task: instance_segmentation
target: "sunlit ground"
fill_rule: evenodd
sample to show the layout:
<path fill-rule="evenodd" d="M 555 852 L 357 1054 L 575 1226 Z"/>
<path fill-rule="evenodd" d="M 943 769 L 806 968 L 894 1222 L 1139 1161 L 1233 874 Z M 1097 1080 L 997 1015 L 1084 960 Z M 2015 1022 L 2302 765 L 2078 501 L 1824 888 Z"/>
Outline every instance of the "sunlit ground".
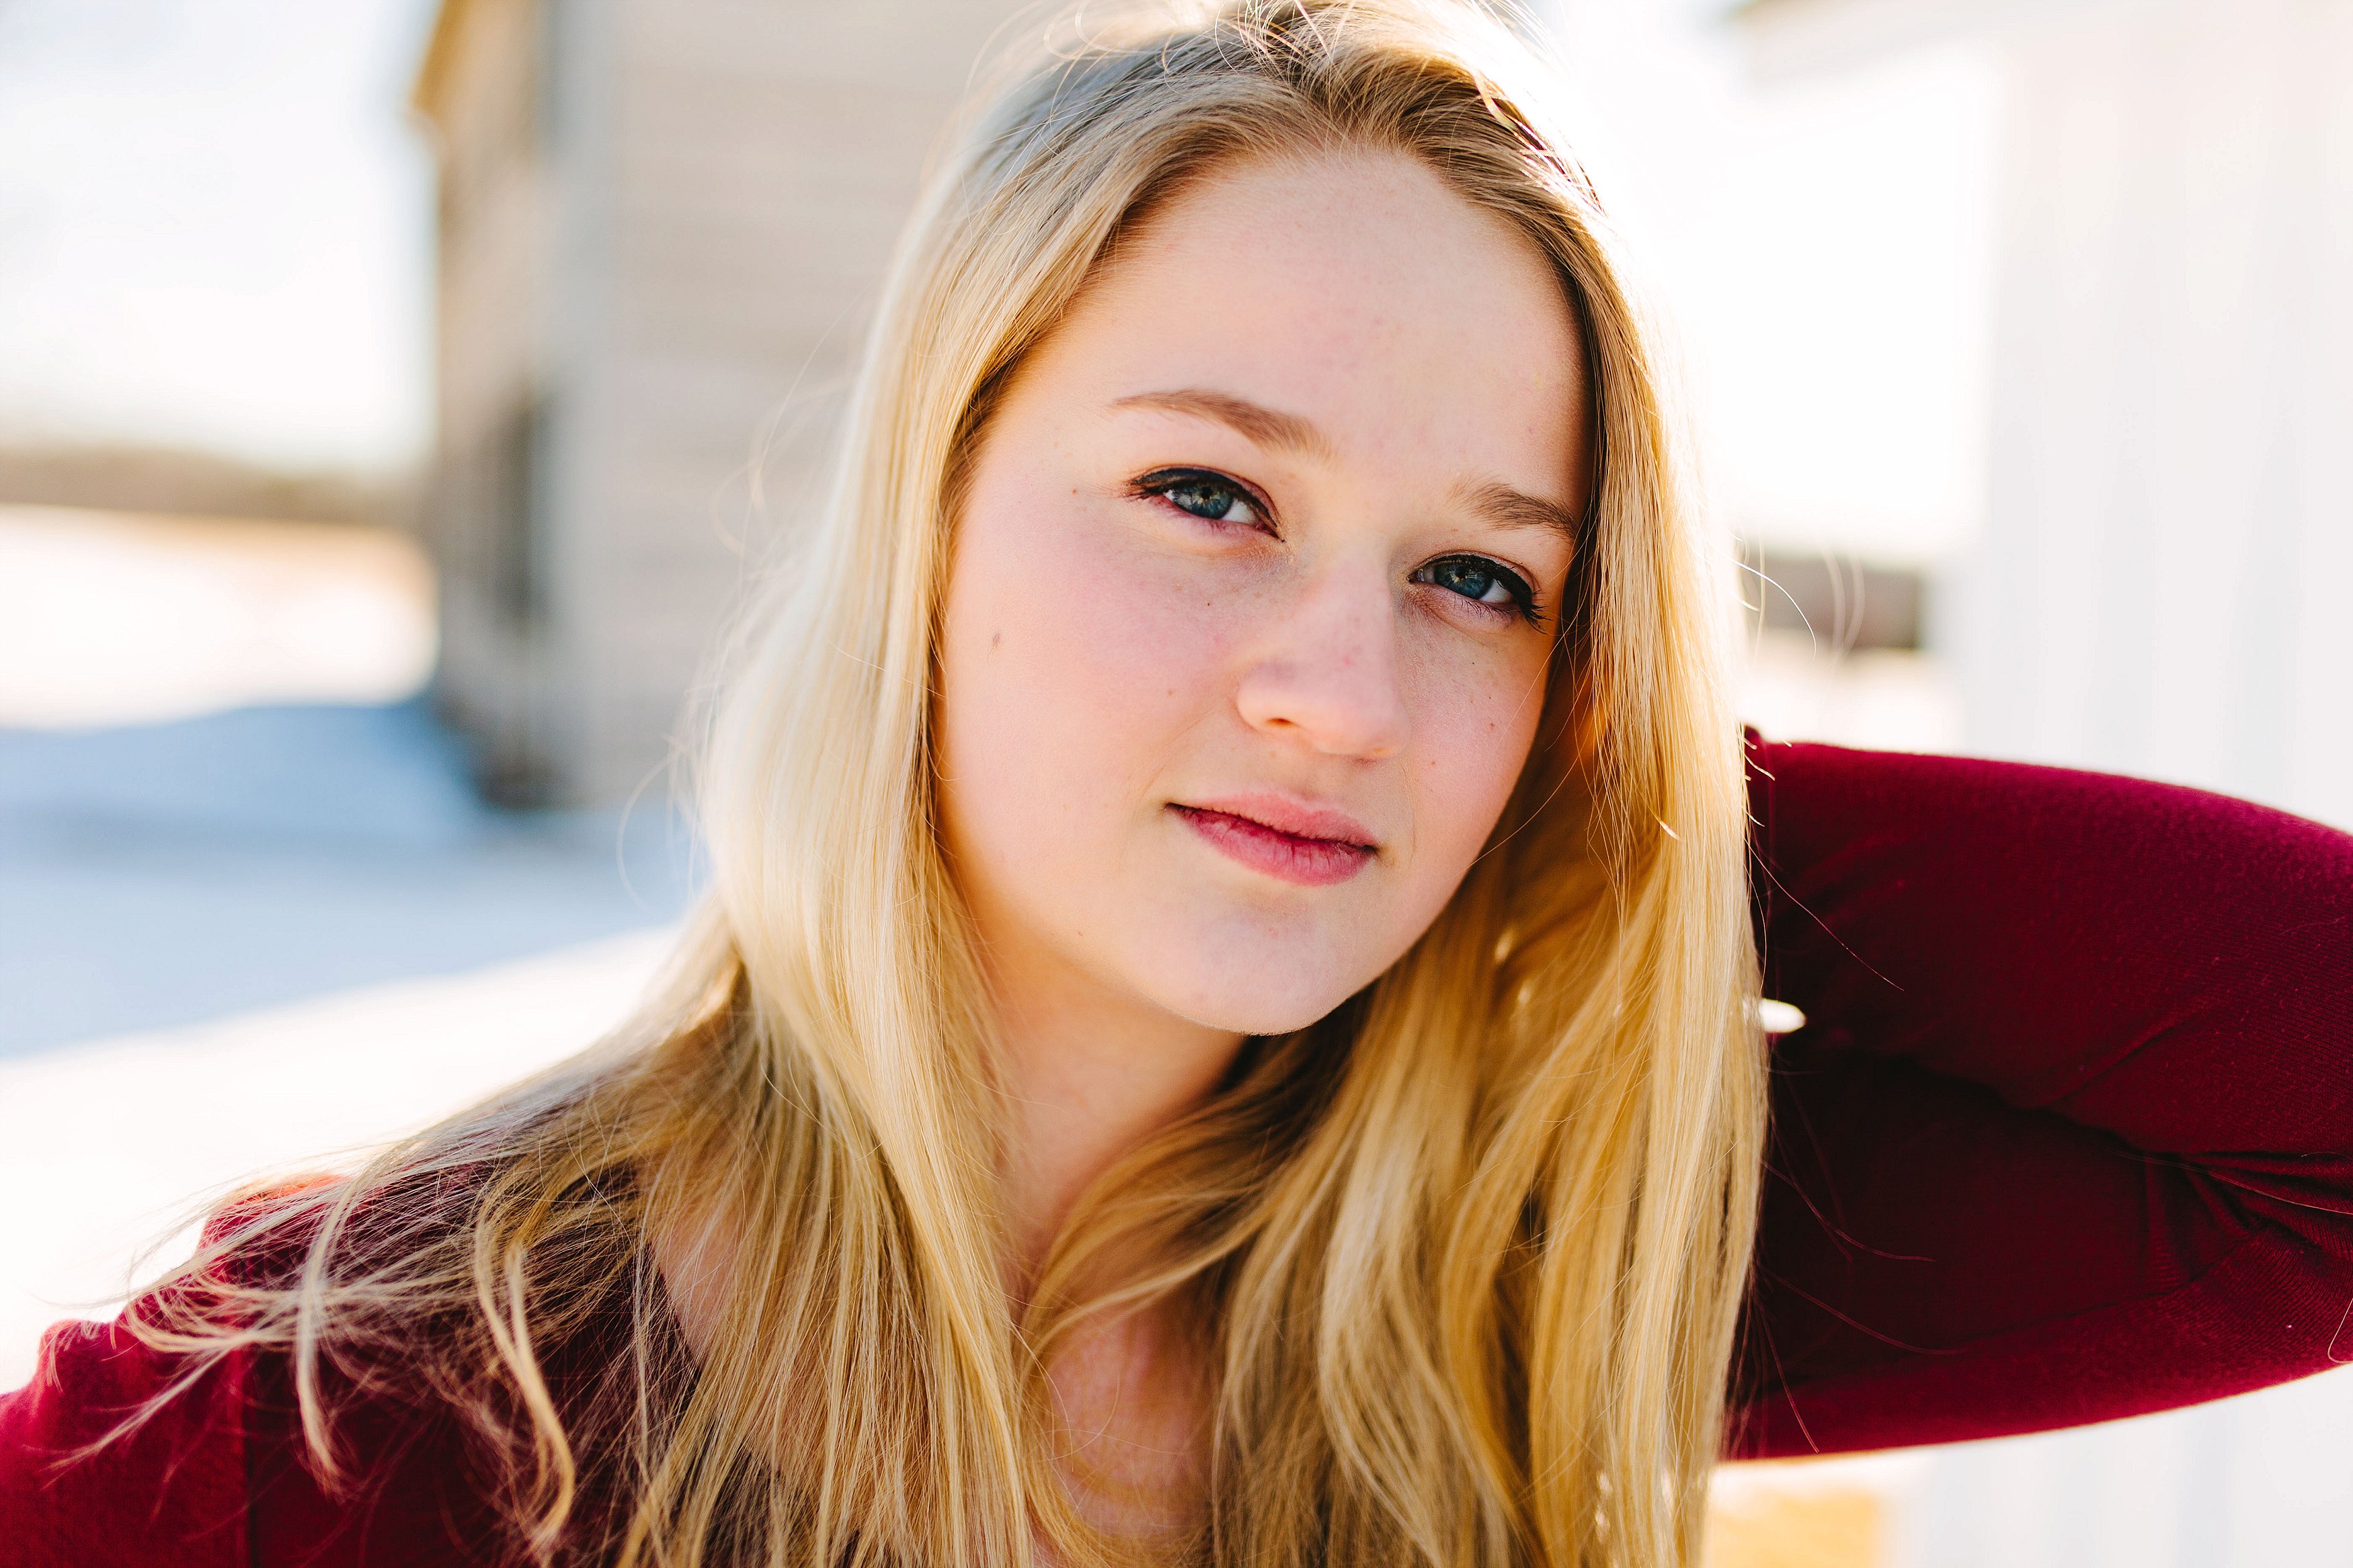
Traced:
<path fill-rule="evenodd" d="M 618 1022 L 639 995 L 665 950 L 668 932 L 649 931 L 462 974 L 360 988 L 184 1027 L 118 1036 L 0 1063 L 0 1189 L 19 1195 L 0 1215 L 0 1388 L 17 1386 L 30 1372 L 37 1332 L 58 1318 L 111 1310 L 137 1248 L 177 1231 L 185 1205 L 264 1173 L 326 1169 L 357 1149 L 410 1130 L 572 1053 Z"/>

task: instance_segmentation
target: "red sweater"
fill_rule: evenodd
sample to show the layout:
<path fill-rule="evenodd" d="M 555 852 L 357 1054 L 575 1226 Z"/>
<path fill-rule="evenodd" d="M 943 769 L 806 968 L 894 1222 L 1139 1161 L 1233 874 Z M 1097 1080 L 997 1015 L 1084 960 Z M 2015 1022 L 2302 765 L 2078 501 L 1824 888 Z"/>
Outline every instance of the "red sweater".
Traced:
<path fill-rule="evenodd" d="M 1982 1437 L 2141 1414 L 2293 1379 L 2353 1355 L 2353 837 L 2220 795 L 2119 778 L 1978 761 L 1751 743 L 1755 909 L 1770 994 L 1796 1004 L 1810 1022 L 1776 1045 L 1771 1149 L 1754 1289 L 1733 1390 L 1732 1453 L 1782 1456 Z M 34 1384 L 0 1402 L 0 1565 L 356 1568 L 489 1562 L 481 1505 L 455 1438 L 427 1424 L 351 1433 L 373 1484 L 350 1499 L 329 1499 L 301 1465 L 280 1358 L 229 1363 L 112 1450 L 60 1468 L 54 1456 L 99 1434 L 171 1370 L 111 1325 L 52 1330 Z"/>

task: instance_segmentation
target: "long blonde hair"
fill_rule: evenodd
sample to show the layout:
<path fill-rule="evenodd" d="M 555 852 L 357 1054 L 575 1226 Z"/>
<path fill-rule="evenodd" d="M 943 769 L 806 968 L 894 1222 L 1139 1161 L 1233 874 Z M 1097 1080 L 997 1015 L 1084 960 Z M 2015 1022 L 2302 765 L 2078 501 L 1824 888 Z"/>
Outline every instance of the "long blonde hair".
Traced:
<path fill-rule="evenodd" d="M 1440 0 L 1243 0 L 1065 23 L 981 99 L 929 184 L 889 277 L 821 512 L 738 650 L 699 774 L 713 886 L 659 997 L 627 1031 L 572 1062 L 384 1152 L 346 1181 L 231 1205 L 198 1256 L 139 1309 L 142 1332 L 185 1351 L 289 1350 L 314 1465 L 338 1471 L 337 1392 L 399 1384 L 454 1413 L 498 1459 L 502 1509 L 528 1550 L 670 1564 L 1114 1563 L 1656 1565 L 1694 1562 L 1752 1237 L 1763 1113 L 1737 740 L 1719 665 L 1718 561 L 1686 507 L 1657 370 L 1591 192 L 1543 117 L 1540 69 L 1504 22 Z M 1412 154 L 1549 255 L 1582 328 L 1594 397 L 1595 479 L 1539 742 L 1493 839 L 1427 934 L 1366 992 L 1298 1035 L 1251 1042 L 1218 1095 L 1096 1183 L 1018 1310 L 1006 1289 L 993 1040 L 965 914 L 936 836 L 931 672 L 960 480 L 997 392 L 1145 214 L 1234 157 L 1361 144 Z M 1182 1539 L 1122 1540 L 1092 1523 L 1068 1489 L 1047 1372 L 1075 1323 L 1181 1299 L 1214 1377 L 1205 1518 Z M 708 1330 L 689 1352 L 666 1305 L 657 1237 L 726 1237 Z M 603 1370 L 584 1382 L 550 1373 L 567 1355 Z"/>

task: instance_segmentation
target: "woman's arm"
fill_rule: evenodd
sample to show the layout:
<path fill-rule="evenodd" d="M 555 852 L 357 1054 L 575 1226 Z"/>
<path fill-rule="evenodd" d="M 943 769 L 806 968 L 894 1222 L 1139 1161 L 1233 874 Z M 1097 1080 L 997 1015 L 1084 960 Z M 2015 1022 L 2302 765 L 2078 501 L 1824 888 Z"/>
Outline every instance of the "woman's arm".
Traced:
<path fill-rule="evenodd" d="M 2353 1358 L 2353 837 L 2232 798 L 2129 779 L 2008 763 L 1752 742 L 1753 885 L 1768 994 L 1796 1005 L 1810 1021 L 1775 1049 L 1772 1136 L 1755 1288 L 1736 1376 L 1732 1451 L 1742 1456 L 1856 1449 L 1979 1437 L 2125 1416 L 2249 1390 Z"/>

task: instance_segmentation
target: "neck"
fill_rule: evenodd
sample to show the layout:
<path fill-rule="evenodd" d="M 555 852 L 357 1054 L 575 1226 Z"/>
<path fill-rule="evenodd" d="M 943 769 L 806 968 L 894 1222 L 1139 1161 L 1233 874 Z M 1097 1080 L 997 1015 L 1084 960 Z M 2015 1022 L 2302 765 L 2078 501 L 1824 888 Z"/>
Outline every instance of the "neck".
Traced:
<path fill-rule="evenodd" d="M 1085 977 L 1033 965 L 998 964 L 991 973 L 1003 1043 L 1008 1143 L 1004 1195 L 1018 1296 L 1021 1299 L 1080 1195 L 1113 1163 L 1204 1100 L 1229 1066 L 1246 1037 L 1185 1020 L 1138 998 L 1113 994 Z"/>

